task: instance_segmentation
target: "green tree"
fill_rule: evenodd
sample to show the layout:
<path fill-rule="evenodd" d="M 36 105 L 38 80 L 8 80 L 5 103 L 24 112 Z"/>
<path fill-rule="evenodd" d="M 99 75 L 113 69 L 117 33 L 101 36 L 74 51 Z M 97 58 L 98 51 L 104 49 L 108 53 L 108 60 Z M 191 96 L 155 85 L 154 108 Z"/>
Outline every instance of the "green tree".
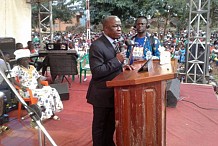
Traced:
<path fill-rule="evenodd" d="M 216 0 L 211 0 L 211 6 L 210 11 L 211 9 L 210 13 L 211 23 L 211 28 L 216 27 L 217 27 L 218 23 L 218 1 Z"/>
<path fill-rule="evenodd" d="M 53 22 L 56 19 L 60 19 L 62 21 L 67 22 L 71 21 L 71 19 L 74 15 L 75 17 L 75 11 L 76 13 L 77 9 L 71 9 L 71 6 L 76 2 L 80 0 L 54 0 L 52 4 L 52 8 Z M 33 3 L 32 6 L 32 26 L 34 27 L 38 26 L 39 17 L 38 18 L 39 8 L 41 12 L 45 11 L 44 8 L 39 6 L 38 3 Z M 47 17 L 47 14 L 41 14 L 40 16 L 42 17 L 41 20 L 42 20 Z M 45 3 L 40 3 L 43 4 L 47 9 L 49 4 L 48 2 L 43 2 Z M 46 22 L 49 23 L 49 19 L 47 19 Z"/>
<path fill-rule="evenodd" d="M 76 0 L 58 0 L 52 7 L 53 13 L 53 17 L 54 21 L 56 19 L 58 19 L 62 21 L 67 22 L 71 21 L 71 19 L 75 14 L 75 10 L 73 10 L 69 7 L 74 4 L 74 2 L 78 1 Z"/>
<path fill-rule="evenodd" d="M 159 20 L 158 23 L 158 29 L 160 26 L 159 22 L 163 21 L 165 22 L 164 29 L 165 30 L 168 25 L 169 21 L 174 17 L 179 19 L 178 20 L 177 27 L 181 28 L 187 25 L 183 24 L 185 23 L 180 23 L 180 20 L 184 22 L 184 18 L 188 18 L 188 11 L 186 7 L 186 1 L 184 0 L 136 0 L 138 1 L 132 0 L 118 0 L 120 1 L 114 0 L 98 0 L 94 1 L 91 1 L 90 5 L 91 21 L 92 24 L 97 24 L 101 21 L 104 16 L 109 15 L 116 15 L 124 22 L 125 26 L 132 25 L 134 25 L 134 21 L 136 17 L 142 15 L 146 16 L 150 15 L 152 19 L 153 18 L 157 18 Z"/>
<path fill-rule="evenodd" d="M 129 24 L 130 23 L 132 18 L 137 16 L 143 13 L 143 4 L 143 0 L 139 0 L 138 1 L 132 0 L 97 0 L 95 1 L 90 1 L 90 8 L 91 22 L 92 24 L 96 24 L 100 23 L 103 18 L 108 15 L 117 15 L 125 24 Z M 144 1 L 148 1 L 146 0 L 144 0 Z"/>

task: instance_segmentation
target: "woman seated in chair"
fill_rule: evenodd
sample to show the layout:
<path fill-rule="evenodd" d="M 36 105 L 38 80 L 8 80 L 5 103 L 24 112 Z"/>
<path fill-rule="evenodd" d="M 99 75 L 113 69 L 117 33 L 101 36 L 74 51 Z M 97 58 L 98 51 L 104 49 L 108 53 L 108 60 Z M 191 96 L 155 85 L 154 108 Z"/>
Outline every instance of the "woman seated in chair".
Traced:
<path fill-rule="evenodd" d="M 14 52 L 15 58 L 17 61 L 17 66 L 14 66 L 10 74 L 12 79 L 12 83 L 17 86 L 21 88 L 21 90 L 28 94 L 29 93 L 25 92 L 28 87 L 32 92 L 33 96 L 38 99 L 37 104 L 37 105 L 43 109 L 42 111 L 42 115 L 41 120 L 52 118 L 55 120 L 59 120 L 60 118 L 54 113 L 59 112 L 63 109 L 63 105 L 59 95 L 56 89 L 49 86 L 42 86 L 40 82 L 40 76 L 35 67 L 31 65 L 29 65 L 30 57 L 30 51 L 27 49 L 19 49 L 21 50 L 17 50 Z M 29 97 L 25 93 L 25 97 Z"/>

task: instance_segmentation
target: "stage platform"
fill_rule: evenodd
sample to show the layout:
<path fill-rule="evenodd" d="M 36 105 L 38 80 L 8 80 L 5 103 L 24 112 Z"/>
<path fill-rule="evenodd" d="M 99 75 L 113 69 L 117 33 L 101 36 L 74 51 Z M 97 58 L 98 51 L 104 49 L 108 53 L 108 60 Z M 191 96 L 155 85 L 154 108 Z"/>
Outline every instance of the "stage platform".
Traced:
<path fill-rule="evenodd" d="M 218 146 L 218 104 L 217 97 L 212 86 L 207 85 L 185 84 L 181 84 L 180 95 L 180 100 L 175 108 L 167 108 L 167 118 L 166 116 L 167 124 L 166 128 L 167 136 L 167 146 Z M 75 77 L 75 79 L 72 83 L 71 88 L 69 88 L 70 94 L 70 99 L 63 101 L 64 106 L 64 110 L 57 115 L 62 119 L 60 121 L 48 120 L 43 125 L 54 140 L 58 146 L 92 146 L 91 132 L 92 118 L 92 106 L 86 103 L 85 97 L 90 79 L 90 75 L 86 82 L 79 83 L 79 78 Z M 0 134 L 0 146 L 33 146 L 38 145 L 38 130 L 34 129 L 30 127 L 30 119 L 26 119 L 19 123 L 16 117 L 17 111 L 13 111 L 9 113 L 10 121 L 6 125 L 10 126 L 10 130 Z M 45 139 L 46 146 L 50 146 L 48 139 Z"/>

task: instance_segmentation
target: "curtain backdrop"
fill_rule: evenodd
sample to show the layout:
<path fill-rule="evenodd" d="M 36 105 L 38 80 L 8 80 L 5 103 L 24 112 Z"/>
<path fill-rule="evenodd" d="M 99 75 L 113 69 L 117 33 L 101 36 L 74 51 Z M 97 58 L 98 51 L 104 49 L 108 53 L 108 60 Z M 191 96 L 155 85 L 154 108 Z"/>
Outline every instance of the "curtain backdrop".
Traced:
<path fill-rule="evenodd" d="M 27 41 L 31 40 L 31 5 L 30 3 L 26 3 L 26 0 L 1 0 L 0 9 L 0 21 L 1 19 L 0 26 L 0 37 L 11 37 L 15 38 L 16 43 L 19 42 L 23 43 L 24 46 L 27 46 Z"/>

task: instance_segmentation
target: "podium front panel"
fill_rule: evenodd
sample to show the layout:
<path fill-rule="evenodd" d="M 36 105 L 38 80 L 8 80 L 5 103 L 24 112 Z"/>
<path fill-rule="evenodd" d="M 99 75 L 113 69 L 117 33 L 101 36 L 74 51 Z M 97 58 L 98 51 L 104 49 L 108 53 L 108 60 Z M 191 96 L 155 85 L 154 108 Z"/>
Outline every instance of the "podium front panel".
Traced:
<path fill-rule="evenodd" d="M 116 131 L 116 138 L 117 146 L 161 146 L 165 145 L 166 141 L 166 132 L 165 130 L 166 126 L 165 111 L 166 113 L 165 105 L 166 101 L 165 97 L 165 93 L 166 81 L 160 81 L 158 82 L 154 82 L 150 83 L 131 86 L 115 87 L 115 109 Z"/>

